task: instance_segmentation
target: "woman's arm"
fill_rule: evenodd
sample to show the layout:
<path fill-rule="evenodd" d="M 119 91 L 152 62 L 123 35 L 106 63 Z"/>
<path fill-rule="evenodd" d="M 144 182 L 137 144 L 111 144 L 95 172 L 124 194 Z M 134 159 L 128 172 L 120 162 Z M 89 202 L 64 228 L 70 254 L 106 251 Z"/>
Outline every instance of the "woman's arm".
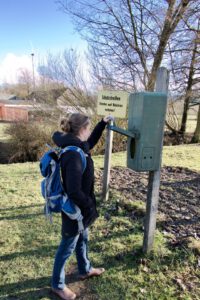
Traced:
<path fill-rule="evenodd" d="M 107 122 L 102 118 L 103 119 L 99 122 L 97 124 L 93 130 L 90 136 L 87 141 L 89 144 L 89 148 L 91 149 L 96 145 L 99 140 L 101 136 L 103 131 L 105 128 L 107 124 Z"/>
<path fill-rule="evenodd" d="M 92 203 L 92 199 L 83 192 L 82 187 L 82 161 L 79 153 L 74 151 L 69 151 L 65 153 L 64 153 L 61 159 L 61 168 L 63 183 L 64 189 L 68 196 L 77 206 L 85 208 L 89 207 Z"/>
<path fill-rule="evenodd" d="M 89 149 L 91 149 L 96 145 L 100 138 L 102 134 L 102 133 L 106 126 L 110 118 L 110 116 L 109 116 L 101 119 L 101 121 L 97 123 L 97 124 L 90 135 L 87 141 L 89 146 Z M 52 138 L 52 139 L 57 146 L 62 148 L 66 146 L 66 140 L 67 134 L 62 132 L 57 131 L 53 133 Z"/>

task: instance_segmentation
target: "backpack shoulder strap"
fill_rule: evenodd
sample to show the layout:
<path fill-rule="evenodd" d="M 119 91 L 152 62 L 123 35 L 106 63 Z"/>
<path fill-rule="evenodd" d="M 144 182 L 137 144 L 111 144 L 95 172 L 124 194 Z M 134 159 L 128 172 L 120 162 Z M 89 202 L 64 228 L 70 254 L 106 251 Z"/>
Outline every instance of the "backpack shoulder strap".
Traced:
<path fill-rule="evenodd" d="M 50 167 L 51 162 L 53 161 L 57 162 L 58 161 L 58 157 L 56 153 L 53 148 L 50 150 L 49 150 L 43 154 L 43 155 L 40 159 L 40 163 L 39 165 L 42 176 L 44 177 L 48 176 L 48 174 L 50 170 L 49 165 Z"/>
<path fill-rule="evenodd" d="M 63 149 L 61 151 L 59 155 L 59 159 L 61 158 L 62 154 L 63 154 L 68 151 L 70 150 L 74 151 L 79 152 L 79 153 L 81 157 L 83 169 L 83 173 L 85 170 L 87 162 L 86 160 L 86 156 L 88 156 L 80 147 L 74 146 L 68 146 Z"/>

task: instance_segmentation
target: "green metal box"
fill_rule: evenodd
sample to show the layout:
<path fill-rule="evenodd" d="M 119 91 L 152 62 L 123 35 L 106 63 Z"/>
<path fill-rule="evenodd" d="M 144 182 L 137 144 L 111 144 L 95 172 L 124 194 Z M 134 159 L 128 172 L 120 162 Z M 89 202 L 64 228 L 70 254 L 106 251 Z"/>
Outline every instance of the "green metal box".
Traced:
<path fill-rule="evenodd" d="M 127 167 L 137 171 L 153 171 L 159 169 L 163 134 L 165 119 L 167 104 L 167 96 L 165 93 L 149 92 L 142 92 L 140 93 L 135 93 L 130 94 L 129 98 L 128 115 L 128 131 L 135 132 L 139 131 L 139 137 L 134 138 L 132 137 L 128 137 L 127 148 Z"/>

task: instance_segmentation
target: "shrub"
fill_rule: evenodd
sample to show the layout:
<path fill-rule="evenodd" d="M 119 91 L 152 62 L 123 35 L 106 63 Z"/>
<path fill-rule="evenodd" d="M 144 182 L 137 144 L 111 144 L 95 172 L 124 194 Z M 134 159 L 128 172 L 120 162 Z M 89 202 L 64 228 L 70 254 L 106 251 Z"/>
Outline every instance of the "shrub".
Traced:
<path fill-rule="evenodd" d="M 59 130 L 58 125 L 59 124 L 52 120 L 47 122 L 42 121 L 40 122 L 36 121 L 24 122 L 18 122 L 10 124 L 8 128 L 6 129 L 6 133 L 10 135 L 11 139 L 10 143 L 12 150 L 13 156 L 12 154 L 8 162 L 19 162 L 34 161 L 38 161 L 42 155 L 47 149 L 46 144 L 47 143 L 52 146 L 55 146 L 51 139 L 52 134 L 55 130 Z M 113 146 L 113 152 L 122 151 L 126 149 L 126 137 L 123 136 L 117 133 L 114 133 Z M 104 154 L 105 150 L 105 143 L 106 129 L 102 135 L 98 143 L 92 151 L 92 155 Z M 92 128 L 101 120 L 101 116 L 93 116 L 91 120 L 92 122 Z M 117 121 L 117 126 L 124 128 L 126 128 L 126 121 L 122 120 Z"/>
<path fill-rule="evenodd" d="M 53 127 L 46 124 L 37 123 L 33 122 L 17 122 L 12 124 L 5 130 L 11 137 L 11 145 L 13 154 L 8 162 L 16 162 L 35 161 L 39 160 L 39 159 L 46 148 L 46 143 L 52 145 L 51 136 L 53 131 Z"/>

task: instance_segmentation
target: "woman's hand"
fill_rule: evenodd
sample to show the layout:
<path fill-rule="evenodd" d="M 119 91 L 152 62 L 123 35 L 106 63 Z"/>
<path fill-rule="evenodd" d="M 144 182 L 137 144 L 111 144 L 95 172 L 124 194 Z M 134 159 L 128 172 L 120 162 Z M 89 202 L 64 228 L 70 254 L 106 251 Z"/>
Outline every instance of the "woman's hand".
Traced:
<path fill-rule="evenodd" d="M 103 119 L 103 121 L 107 123 L 111 120 L 114 120 L 114 117 L 110 115 L 109 116 L 105 116 Z"/>

